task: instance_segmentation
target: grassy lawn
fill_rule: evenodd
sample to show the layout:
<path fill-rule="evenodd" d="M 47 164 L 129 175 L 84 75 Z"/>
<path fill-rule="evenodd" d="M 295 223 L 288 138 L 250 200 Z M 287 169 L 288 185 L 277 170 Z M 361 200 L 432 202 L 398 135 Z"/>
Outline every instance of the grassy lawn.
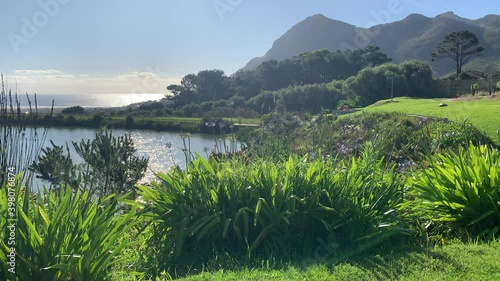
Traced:
<path fill-rule="evenodd" d="M 197 123 L 201 122 L 202 118 L 194 117 L 183 117 L 169 116 L 167 117 L 134 117 L 135 120 L 149 120 L 167 122 L 176 122 Z M 260 118 L 240 118 L 242 119 L 234 118 L 222 118 L 229 122 L 233 122 L 238 125 L 241 120 L 241 124 L 260 124 L 261 121 Z M 127 116 L 110 116 L 112 117 L 105 116 L 112 120 L 124 120 Z M 73 115 L 77 118 L 91 119 L 94 116 L 84 115 Z"/>
<path fill-rule="evenodd" d="M 93 128 L 102 127 L 117 128 L 140 129 L 151 130 L 168 131 L 189 132 L 193 133 L 206 132 L 207 128 L 202 125 L 203 118 L 189 117 L 160 117 L 148 116 L 144 117 L 140 116 L 133 116 L 128 122 L 126 116 L 101 116 L 102 121 L 94 115 L 57 115 L 51 119 L 40 119 L 35 125 L 43 125 L 70 127 L 86 127 Z M 246 127 L 256 127 L 260 126 L 261 122 L 260 118 L 223 118 L 230 124 L 234 124 L 237 128 Z M 215 128 L 216 132 L 219 132 L 219 128 Z M 213 130 L 208 130 L 210 133 Z"/>
<path fill-rule="evenodd" d="M 448 118 L 449 120 L 463 122 L 466 118 L 476 127 L 487 132 L 487 133 L 494 141 L 498 141 L 498 136 L 497 131 L 500 127 L 500 95 L 495 95 L 490 97 L 486 96 L 473 97 L 458 99 L 421 99 L 404 97 L 394 98 L 393 103 L 388 100 L 382 100 L 361 110 L 360 112 L 380 112 L 378 111 L 400 112 L 419 115 Z M 445 103 L 449 106 L 443 107 L 438 107 L 440 103 Z"/>
<path fill-rule="evenodd" d="M 230 271 L 207 272 L 191 276 L 180 280 L 190 280 L 194 281 L 201 280 L 416 280 L 500 280 L 500 241 L 481 244 L 469 244 L 455 243 L 442 247 L 438 247 L 427 251 L 419 250 L 411 250 L 396 252 L 383 253 L 375 255 L 371 255 L 353 262 L 346 262 L 335 265 L 317 265 L 305 269 L 291 266 L 282 270 L 271 269 L 265 266 L 254 269 L 245 269 Z"/>
<path fill-rule="evenodd" d="M 150 120 L 154 122 L 161 122 L 170 123 L 174 122 L 185 123 L 199 124 L 203 118 L 193 117 L 181 117 L 169 116 L 167 117 L 134 117 L 134 121 L 135 120 L 145 121 Z M 261 122 L 260 118 L 222 118 L 228 122 L 232 122 L 236 124 L 245 124 L 260 125 Z M 115 121 L 125 120 L 126 116 L 114 116 L 108 117 L 108 116 L 104 118 L 108 118 Z M 74 115 L 78 119 L 92 119 L 94 116 L 86 115 Z"/>

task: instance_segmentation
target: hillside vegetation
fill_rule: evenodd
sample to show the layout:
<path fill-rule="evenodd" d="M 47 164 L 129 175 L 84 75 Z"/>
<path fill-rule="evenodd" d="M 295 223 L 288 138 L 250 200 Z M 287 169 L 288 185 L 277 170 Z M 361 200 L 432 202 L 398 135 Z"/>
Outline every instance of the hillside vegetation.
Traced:
<path fill-rule="evenodd" d="M 357 27 L 347 23 L 328 18 L 320 14 L 309 17 L 295 25 L 273 43 L 272 48 L 263 56 L 252 59 L 242 70 L 250 70 L 255 69 L 263 62 L 269 60 L 283 60 L 305 52 L 309 52 L 321 49 L 327 49 L 331 51 L 362 48 L 368 45 L 376 45 L 397 63 L 407 60 L 415 59 L 430 62 L 430 53 L 434 51 L 436 46 L 447 33 L 462 30 L 469 30 L 477 34 L 482 46 L 486 48 L 485 57 L 500 55 L 500 15 L 490 15 L 474 20 L 463 18 L 450 12 L 431 18 L 418 14 L 412 14 L 402 20 L 383 24 L 377 24 L 370 28 Z M 447 64 L 434 63 L 430 66 L 437 75 L 443 75 L 453 71 L 454 66 L 451 62 Z M 475 70 L 486 71 L 488 64 L 483 64 Z M 375 23 L 378 18 L 374 18 Z"/>
<path fill-rule="evenodd" d="M 390 100 L 382 100 L 360 110 L 358 114 L 362 112 L 399 112 L 410 115 L 417 115 L 446 118 L 452 121 L 462 122 L 466 119 L 479 129 L 484 130 L 493 140 L 498 140 L 498 134 L 497 132 L 500 128 L 500 116 L 498 113 L 500 106 L 500 98 L 497 94 L 492 96 L 466 96 L 454 99 L 426 99 L 402 97 L 394 98 L 393 102 Z M 447 106 L 439 107 L 441 103 L 447 104 Z"/>

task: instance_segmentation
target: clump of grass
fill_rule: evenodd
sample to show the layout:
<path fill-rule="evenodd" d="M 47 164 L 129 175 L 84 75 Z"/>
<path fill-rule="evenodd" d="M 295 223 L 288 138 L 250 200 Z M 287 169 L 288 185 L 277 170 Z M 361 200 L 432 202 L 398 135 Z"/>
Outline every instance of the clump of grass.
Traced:
<path fill-rule="evenodd" d="M 22 187 L 21 180 L 22 175 L 18 175 L 16 179 L 15 196 L 15 202 L 17 202 L 15 246 L 7 245 L 6 238 L 9 234 L 7 227 L 9 217 L 9 198 L 6 187 L 0 191 L 0 250 L 0 274 L 4 280 L 109 280 L 111 275 L 110 271 L 116 258 L 124 248 L 138 242 L 133 240 L 118 240 L 126 233 L 135 227 L 139 222 L 136 215 L 137 204 L 121 214 L 117 205 L 124 200 L 125 196 L 119 198 L 113 195 L 98 199 L 92 199 L 92 195 L 88 192 L 73 191 L 70 187 L 62 188 L 60 194 L 49 193 L 34 195 L 27 189 Z M 16 259 L 15 275 L 8 271 L 7 255 L 10 251 L 10 247 L 15 247 Z"/>
<path fill-rule="evenodd" d="M 159 176 L 159 182 L 155 182 L 150 186 L 139 186 L 139 192 L 147 203 L 146 210 L 154 221 L 152 245 L 157 248 L 159 271 L 171 268 L 181 271 L 186 264 L 198 266 L 211 257 L 226 253 L 253 256 L 271 254 L 304 256 L 313 255 L 316 240 L 326 239 L 334 251 L 330 258 L 339 258 L 353 252 L 361 252 L 380 243 L 390 236 L 403 233 L 401 214 L 397 206 L 402 200 L 402 181 L 392 167 L 387 168 L 375 152 L 374 146 L 368 143 L 361 157 L 343 161 L 328 159 L 309 160 L 293 156 L 285 162 L 275 162 L 263 160 L 255 160 L 249 163 L 241 163 L 236 160 L 224 161 L 197 159 L 184 171 L 178 168 Z"/>
<path fill-rule="evenodd" d="M 37 102 L 36 93 L 34 96 L 34 106 L 28 94 L 25 95 L 29 106 L 29 111 L 25 113 L 21 112 L 21 97 L 7 89 L 7 81 L 1 73 L 0 106 L 0 184 L 5 184 L 7 180 L 8 169 L 12 169 L 17 173 L 24 171 L 23 176 L 25 181 L 30 181 L 32 174 L 27 168 L 36 158 L 40 152 L 45 140 L 47 132 L 47 128 L 37 128 L 28 126 L 32 121 L 38 118 Z"/>
<path fill-rule="evenodd" d="M 447 229 L 461 235 L 469 235 L 473 237 L 494 237 L 500 233 L 500 154 L 498 150 L 484 145 L 475 147 L 471 142 L 467 148 L 459 147 L 458 152 L 448 151 L 444 153 L 438 154 L 431 158 L 430 167 L 423 172 L 418 174 L 414 183 L 415 195 L 417 199 L 421 204 L 421 208 L 427 216 Z"/>

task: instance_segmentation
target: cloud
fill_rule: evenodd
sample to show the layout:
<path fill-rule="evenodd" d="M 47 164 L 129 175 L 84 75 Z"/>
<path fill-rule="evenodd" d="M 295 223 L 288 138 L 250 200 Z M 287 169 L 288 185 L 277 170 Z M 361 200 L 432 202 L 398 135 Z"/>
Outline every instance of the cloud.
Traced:
<path fill-rule="evenodd" d="M 16 75 L 49 75 L 62 74 L 62 72 L 57 70 L 49 69 L 47 70 L 17 70 L 13 73 Z"/>

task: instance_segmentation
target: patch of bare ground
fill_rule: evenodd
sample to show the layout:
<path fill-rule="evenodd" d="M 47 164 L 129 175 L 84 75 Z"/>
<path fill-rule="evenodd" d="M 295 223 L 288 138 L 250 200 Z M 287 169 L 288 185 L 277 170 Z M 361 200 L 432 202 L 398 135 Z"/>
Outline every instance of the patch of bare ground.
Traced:
<path fill-rule="evenodd" d="M 496 93 L 496 94 L 489 95 L 487 94 L 467 95 L 460 96 L 455 98 L 445 99 L 445 101 L 452 102 L 468 101 L 472 101 L 482 99 L 489 99 L 500 100 L 500 93 Z"/>
<path fill-rule="evenodd" d="M 377 106 L 384 105 L 390 103 L 398 103 L 399 101 L 383 100 L 384 101 L 379 101 L 372 105 Z"/>

